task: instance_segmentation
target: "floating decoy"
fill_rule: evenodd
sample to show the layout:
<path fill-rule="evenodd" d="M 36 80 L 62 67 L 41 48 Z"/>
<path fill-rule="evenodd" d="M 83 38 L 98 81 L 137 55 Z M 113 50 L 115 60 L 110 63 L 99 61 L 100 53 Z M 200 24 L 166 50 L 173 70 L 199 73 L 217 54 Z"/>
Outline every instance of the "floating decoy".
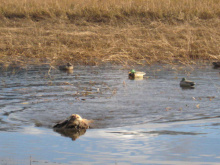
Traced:
<path fill-rule="evenodd" d="M 182 80 L 180 82 L 180 87 L 194 87 L 195 83 L 192 81 L 186 80 L 186 78 L 182 78 Z"/>
<path fill-rule="evenodd" d="M 94 122 L 91 120 L 83 119 L 82 117 L 77 114 L 72 114 L 72 115 L 63 121 L 53 126 L 53 128 L 69 129 L 79 130 L 82 129 L 88 129 L 90 124 L 90 123 Z"/>
<path fill-rule="evenodd" d="M 212 63 L 214 67 L 215 68 L 219 68 L 220 66 L 220 62 L 214 62 Z"/>
<path fill-rule="evenodd" d="M 129 78 L 133 79 L 138 78 L 143 78 L 143 77 L 146 73 L 145 72 L 135 71 L 133 68 L 129 73 Z"/>
<path fill-rule="evenodd" d="M 59 66 L 59 69 L 61 70 L 70 71 L 68 70 L 73 70 L 73 65 L 71 63 L 67 63 L 66 65 Z"/>

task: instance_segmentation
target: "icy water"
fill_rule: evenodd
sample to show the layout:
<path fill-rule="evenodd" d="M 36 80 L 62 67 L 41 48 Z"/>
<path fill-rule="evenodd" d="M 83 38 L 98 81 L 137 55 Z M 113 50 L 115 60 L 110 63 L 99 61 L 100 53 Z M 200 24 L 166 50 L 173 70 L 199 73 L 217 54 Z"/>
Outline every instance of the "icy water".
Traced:
<path fill-rule="evenodd" d="M 214 69 L 210 66 L 193 66 L 187 67 L 163 65 L 164 66 L 140 67 L 134 68 L 147 73 L 143 80 L 128 80 L 128 70 L 118 66 L 75 66 L 73 73 L 68 73 L 53 69 L 49 71 L 48 67 L 30 67 L 26 69 L 15 68 L 1 71 L 0 100 L 0 164 L 26 165 L 35 164 L 121 164 L 220 164 L 220 78 L 219 69 Z M 52 126 L 74 113 L 79 114 L 84 118 L 94 120 L 92 128 L 78 134 L 53 131 Z M 179 83 L 183 76 L 196 82 L 195 89 L 181 89 Z"/>

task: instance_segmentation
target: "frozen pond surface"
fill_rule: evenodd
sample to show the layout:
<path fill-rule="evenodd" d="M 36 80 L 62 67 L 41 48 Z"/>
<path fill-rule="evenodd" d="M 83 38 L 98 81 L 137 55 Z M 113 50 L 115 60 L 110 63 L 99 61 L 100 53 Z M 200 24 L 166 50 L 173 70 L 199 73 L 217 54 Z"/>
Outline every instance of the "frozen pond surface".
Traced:
<path fill-rule="evenodd" d="M 219 138 L 220 130 L 220 78 L 219 69 L 214 69 L 210 66 L 192 66 L 187 68 L 179 66 L 169 66 L 141 67 L 134 68 L 148 73 L 143 80 L 128 80 L 128 70 L 116 66 L 94 67 L 76 66 L 73 73 L 68 73 L 53 69 L 48 75 L 48 67 L 31 67 L 26 70 L 22 69 L 9 69 L 5 71 L 1 71 L 0 119 L 0 164 L 188 164 L 220 164 L 220 142 Z M 74 113 L 80 114 L 84 118 L 91 119 L 95 121 L 91 129 L 84 132 L 80 136 L 54 132 L 52 126 L 57 122 L 64 119 Z M 178 86 L 182 77 L 186 77 L 196 82 L 195 89 L 183 89 Z"/>

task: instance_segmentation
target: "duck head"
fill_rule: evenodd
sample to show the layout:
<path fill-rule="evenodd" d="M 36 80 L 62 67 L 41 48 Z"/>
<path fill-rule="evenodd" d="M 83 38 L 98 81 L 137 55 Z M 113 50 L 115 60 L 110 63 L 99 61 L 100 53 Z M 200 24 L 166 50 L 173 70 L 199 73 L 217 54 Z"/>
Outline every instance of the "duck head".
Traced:
<path fill-rule="evenodd" d="M 131 69 L 130 73 L 134 74 L 136 71 L 133 69 Z"/>
<path fill-rule="evenodd" d="M 185 79 L 187 78 L 182 78 L 181 82 L 182 80 L 182 82 L 187 80 Z"/>
<path fill-rule="evenodd" d="M 131 69 L 129 73 L 129 79 L 134 79 L 136 71 L 133 69 Z"/>

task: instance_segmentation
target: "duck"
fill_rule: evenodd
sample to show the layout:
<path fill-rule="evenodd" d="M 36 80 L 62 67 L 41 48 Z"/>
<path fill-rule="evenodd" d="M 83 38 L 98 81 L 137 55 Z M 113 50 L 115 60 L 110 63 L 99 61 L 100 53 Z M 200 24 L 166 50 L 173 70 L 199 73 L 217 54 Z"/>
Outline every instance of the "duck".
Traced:
<path fill-rule="evenodd" d="M 182 80 L 180 82 L 180 87 L 194 87 L 195 83 L 193 81 L 187 80 L 185 79 L 187 78 L 182 78 Z"/>
<path fill-rule="evenodd" d="M 129 72 L 129 78 L 133 79 L 136 78 L 143 78 L 143 77 L 146 73 L 145 72 L 135 71 L 134 69 L 130 69 L 132 70 Z"/>
<path fill-rule="evenodd" d="M 64 120 L 54 125 L 53 128 L 58 129 L 58 128 L 65 129 L 75 129 L 73 130 L 87 129 L 91 126 L 90 125 L 93 121 L 91 120 L 83 119 L 80 115 L 76 114 L 72 114 L 71 116 Z"/>
<path fill-rule="evenodd" d="M 62 70 L 68 71 L 69 70 L 73 70 L 73 65 L 72 64 L 68 62 L 66 65 L 59 66 L 59 69 Z"/>
<path fill-rule="evenodd" d="M 219 68 L 220 66 L 220 62 L 214 62 L 212 63 L 214 67 L 215 68 Z"/>

